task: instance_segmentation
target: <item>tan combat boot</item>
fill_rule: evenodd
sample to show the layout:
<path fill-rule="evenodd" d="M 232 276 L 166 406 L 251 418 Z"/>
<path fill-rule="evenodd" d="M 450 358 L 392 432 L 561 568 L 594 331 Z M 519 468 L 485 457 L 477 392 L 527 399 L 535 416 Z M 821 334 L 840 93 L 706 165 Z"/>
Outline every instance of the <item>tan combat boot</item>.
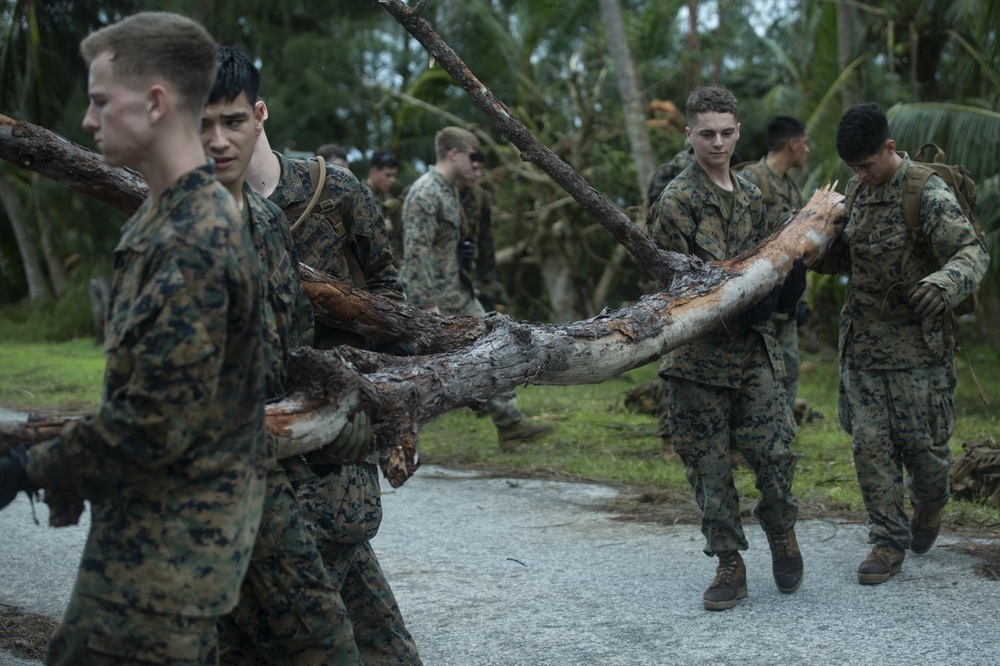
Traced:
<path fill-rule="evenodd" d="M 744 562 L 738 551 L 719 552 L 719 562 L 716 575 L 712 583 L 703 595 L 704 608 L 710 610 L 724 610 L 735 606 L 738 600 L 747 597 L 746 572 Z"/>
<path fill-rule="evenodd" d="M 534 441 L 548 435 L 554 428 L 556 424 L 545 422 L 534 424 L 525 421 L 521 421 L 504 427 L 498 427 L 498 440 L 501 451 L 511 451 L 523 443 Z"/>
<path fill-rule="evenodd" d="M 860 584 L 865 585 L 879 584 L 888 581 L 890 577 L 901 572 L 905 551 L 894 546 L 888 545 L 876 545 L 858 568 L 858 580 Z"/>
<path fill-rule="evenodd" d="M 773 575 L 777 588 L 784 593 L 794 592 L 801 585 L 803 574 L 803 560 L 798 546 L 794 528 L 781 534 L 766 533 L 772 557 L 772 567 Z"/>
<path fill-rule="evenodd" d="M 922 554 L 927 552 L 936 540 L 939 534 L 941 523 L 941 509 L 926 511 L 916 511 L 911 521 L 911 538 L 910 549 L 917 554 Z"/>

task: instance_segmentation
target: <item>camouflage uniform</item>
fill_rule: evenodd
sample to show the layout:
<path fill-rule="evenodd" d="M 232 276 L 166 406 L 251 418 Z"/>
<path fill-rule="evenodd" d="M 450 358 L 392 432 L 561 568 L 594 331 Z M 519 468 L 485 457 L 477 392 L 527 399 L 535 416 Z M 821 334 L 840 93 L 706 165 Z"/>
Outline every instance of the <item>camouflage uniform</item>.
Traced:
<path fill-rule="evenodd" d="M 474 295 L 472 274 L 461 269 L 458 253 L 458 241 L 463 238 L 472 238 L 472 231 L 465 214 L 457 188 L 433 168 L 414 182 L 405 198 L 403 213 L 405 229 L 403 275 L 410 304 L 426 309 L 436 305 L 444 316 L 462 316 L 485 317 L 485 310 Z M 524 415 L 517 406 L 517 393 L 512 390 L 500 394 L 487 402 L 487 408 L 495 426 L 502 428 L 524 421 Z"/>
<path fill-rule="evenodd" d="M 650 207 L 654 204 L 668 184 L 688 166 L 695 161 L 693 147 L 689 146 L 683 150 L 679 152 L 669 161 L 661 165 L 653 175 L 648 186 L 647 197 Z"/>
<path fill-rule="evenodd" d="M 393 257 L 394 265 L 398 270 L 401 264 L 403 253 L 403 224 L 402 217 L 403 195 L 395 196 L 388 192 L 376 193 L 370 190 L 388 229 L 390 248 Z"/>
<path fill-rule="evenodd" d="M 737 173 L 759 187 L 765 195 L 764 199 L 770 234 L 784 226 L 803 205 L 802 193 L 795 181 L 786 173 L 782 179 L 767 166 L 765 157 L 759 161 L 748 166 Z M 778 343 L 783 355 L 785 370 L 783 380 L 790 408 L 794 411 L 799 380 L 799 358 L 797 312 L 786 313 L 775 313 L 772 318 Z"/>
<path fill-rule="evenodd" d="M 954 361 L 954 339 L 949 336 L 951 314 L 920 319 L 908 303 L 910 290 L 919 282 L 930 282 L 942 289 L 949 310 L 971 293 L 984 275 L 989 260 L 984 246 L 941 178 L 932 175 L 923 189 L 920 206 L 924 237 L 917 242 L 904 266 L 902 256 L 907 234 L 902 207 L 903 191 L 912 163 L 904 153 L 903 161 L 885 184 L 876 188 L 861 184 L 844 231 L 818 268 L 822 272 L 846 272 L 849 276 L 840 322 L 840 424 L 852 437 L 855 466 L 869 518 L 870 542 L 907 549 L 911 540 L 910 524 L 904 509 L 903 467 L 908 473 L 907 482 L 911 503 L 916 510 L 933 511 L 948 503 L 949 440 L 955 425 L 954 389 L 956 384 Z"/>
<path fill-rule="evenodd" d="M 339 590 L 353 625 L 355 640 L 365 665 L 421 664 L 415 643 L 406 628 L 395 599 L 368 541 L 378 532 L 382 514 L 379 485 L 378 452 L 360 465 L 307 465 L 297 458 L 285 461 L 299 501 L 300 509 L 320 550 L 326 570 Z M 293 232 L 296 254 L 300 261 L 334 277 L 354 282 L 344 251 L 352 252 L 363 270 L 368 292 L 405 302 L 400 281 L 392 262 L 385 226 L 369 189 L 363 186 L 349 170 L 333 165 L 327 165 L 326 185 L 335 207 L 327 213 L 316 210 Z M 275 153 L 281 166 L 281 180 L 268 198 L 284 210 L 295 209 L 311 198 L 313 190 L 308 163 Z M 364 348 L 367 342 L 360 336 L 328 327 L 316 321 L 316 347 L 322 349 L 345 344 Z M 341 224 L 347 232 L 343 238 L 334 229 Z"/>
<path fill-rule="evenodd" d="M 115 270 L 105 346 L 106 362 L 103 396 L 97 412 L 67 426 L 58 437 L 29 451 L 28 478 L 45 487 L 73 492 L 91 501 L 91 524 L 74 589 L 63 620 L 51 639 L 47 663 L 62 664 L 215 664 L 217 656 L 216 619 L 235 607 L 261 513 L 264 487 L 258 474 L 264 454 L 264 369 L 259 275 L 251 238 L 229 193 L 215 180 L 213 167 L 207 164 L 182 176 L 153 202 L 147 200 L 125 226 L 115 253 Z"/>
<path fill-rule="evenodd" d="M 302 518 L 289 477 L 276 459 L 273 441 L 269 437 L 266 469 L 266 490 L 262 519 L 237 607 L 220 621 L 220 664 L 359 664 L 360 656 L 354 642 L 352 627 L 338 590 L 324 568 L 319 551 Z M 268 369 L 265 394 L 269 400 L 285 394 L 286 364 L 290 347 L 312 344 L 313 324 L 312 310 L 301 284 L 297 263 L 288 255 L 292 242 L 286 220 L 276 205 L 256 194 L 245 184 L 243 213 L 255 245 L 261 272 L 265 317 L 264 355 Z"/>
<path fill-rule="evenodd" d="M 793 528 L 797 515 L 797 503 L 790 490 L 796 461 L 789 447 L 795 428 L 779 379 L 784 367 L 769 319 L 746 330 L 722 327 L 667 354 L 658 372 L 667 384 L 667 419 L 674 448 L 683 461 L 703 516 L 702 531 L 706 538 L 705 552 L 710 556 L 726 551 L 745 550 L 748 546 L 741 524 L 738 494 L 733 481 L 730 445 L 743 455 L 754 470 L 760 497 L 753 510 L 766 532 L 780 535 Z M 698 163 L 692 164 L 670 183 L 650 212 L 649 228 L 655 241 L 665 249 L 713 261 L 733 257 L 745 251 L 767 236 L 765 210 L 761 193 L 750 183 L 733 175 L 732 212 L 729 220 L 724 220 L 724 198 Z"/>

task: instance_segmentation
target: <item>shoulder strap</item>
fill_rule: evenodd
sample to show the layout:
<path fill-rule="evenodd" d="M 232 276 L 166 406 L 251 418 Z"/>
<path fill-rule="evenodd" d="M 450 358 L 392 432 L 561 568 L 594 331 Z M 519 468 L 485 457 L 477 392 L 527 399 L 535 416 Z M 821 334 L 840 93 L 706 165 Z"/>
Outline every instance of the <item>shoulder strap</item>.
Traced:
<path fill-rule="evenodd" d="M 909 169 L 903 191 L 902 199 L 903 215 L 907 230 L 906 242 L 902 254 L 901 267 L 905 267 L 907 261 L 915 246 L 917 241 L 923 234 L 923 228 L 921 222 L 920 212 L 922 192 L 927 181 L 935 172 L 929 167 L 914 162 Z"/>
<path fill-rule="evenodd" d="M 324 158 L 320 155 L 308 161 L 311 179 L 314 185 L 314 190 L 310 200 L 296 220 L 290 221 L 291 225 L 291 230 L 294 234 L 301 222 L 305 220 L 315 207 L 321 197 L 324 190 L 326 171 Z"/>
<path fill-rule="evenodd" d="M 849 214 L 856 198 L 858 189 L 860 185 L 860 181 L 856 177 L 852 177 L 849 181 L 845 191 L 845 207 Z"/>
<path fill-rule="evenodd" d="M 747 170 L 753 171 L 756 175 L 759 182 L 754 183 L 761 192 L 765 199 L 769 199 L 771 195 L 769 184 L 769 176 L 765 166 L 758 160 L 739 163 L 731 168 L 731 171 L 736 172 Z"/>

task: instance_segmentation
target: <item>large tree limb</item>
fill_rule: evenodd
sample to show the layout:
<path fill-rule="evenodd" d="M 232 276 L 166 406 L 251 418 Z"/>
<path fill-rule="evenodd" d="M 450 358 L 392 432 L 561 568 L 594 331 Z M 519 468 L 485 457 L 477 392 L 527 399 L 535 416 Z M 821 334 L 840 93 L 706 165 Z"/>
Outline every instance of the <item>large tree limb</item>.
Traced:
<path fill-rule="evenodd" d="M 130 216 L 147 196 L 148 187 L 141 175 L 128 169 L 108 167 L 101 155 L 69 141 L 60 135 L 42 127 L 0 115 L 0 157 L 22 168 L 39 173 L 108 204 Z"/>

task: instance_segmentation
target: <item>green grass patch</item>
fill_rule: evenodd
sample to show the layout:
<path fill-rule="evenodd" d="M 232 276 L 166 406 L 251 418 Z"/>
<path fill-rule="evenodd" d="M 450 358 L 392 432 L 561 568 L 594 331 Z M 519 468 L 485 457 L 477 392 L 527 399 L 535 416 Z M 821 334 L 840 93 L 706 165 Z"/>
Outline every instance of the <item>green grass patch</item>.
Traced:
<path fill-rule="evenodd" d="M 13 409 L 42 413 L 71 415 L 94 410 L 99 403 L 105 365 L 102 351 L 93 338 L 81 338 L 70 342 L 52 343 L 3 342 L 0 349 L 0 405 Z"/>

